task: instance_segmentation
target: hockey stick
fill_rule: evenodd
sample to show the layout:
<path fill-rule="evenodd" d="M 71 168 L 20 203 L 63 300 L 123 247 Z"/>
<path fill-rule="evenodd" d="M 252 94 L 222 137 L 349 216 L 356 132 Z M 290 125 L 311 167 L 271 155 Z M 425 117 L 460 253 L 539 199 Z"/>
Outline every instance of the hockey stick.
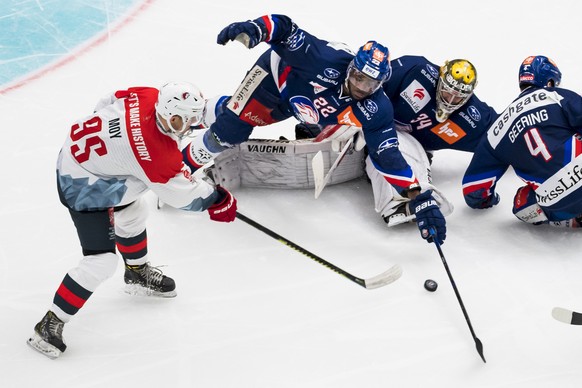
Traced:
<path fill-rule="evenodd" d="M 375 289 L 392 283 L 402 276 L 402 267 L 398 264 L 394 265 L 386 271 L 380 274 L 370 278 L 364 279 L 355 276 L 336 266 L 303 248 L 282 236 L 238 212 L 237 211 L 236 217 L 242 221 L 250 225 L 277 240 L 283 244 L 297 251 L 357 284 L 367 289 Z"/>
<path fill-rule="evenodd" d="M 322 191 L 329 181 L 333 173 L 343 159 L 347 152 L 353 144 L 354 138 L 350 137 L 340 152 L 338 156 L 335 161 L 330 168 L 327 174 L 324 177 L 324 164 L 322 151 L 318 151 L 312 160 L 312 170 L 314 175 L 315 193 L 316 200 L 320 195 Z"/>
<path fill-rule="evenodd" d="M 475 342 L 477 351 L 481 358 L 486 364 L 486 361 L 483 352 L 483 346 L 481 342 L 477 337 L 475 333 L 473 328 L 461 297 L 451 273 L 440 245 L 436 238 L 436 231 L 431 227 L 429 231 L 435 245 L 438 251 L 442 262 L 444 266 L 452 286 L 465 318 L 469 328 L 472 336 Z"/>
<path fill-rule="evenodd" d="M 552 311 L 553 318 L 557 320 L 567 324 L 578 325 L 582 325 L 582 313 L 576 312 L 575 311 L 559 307 L 555 307 Z"/>

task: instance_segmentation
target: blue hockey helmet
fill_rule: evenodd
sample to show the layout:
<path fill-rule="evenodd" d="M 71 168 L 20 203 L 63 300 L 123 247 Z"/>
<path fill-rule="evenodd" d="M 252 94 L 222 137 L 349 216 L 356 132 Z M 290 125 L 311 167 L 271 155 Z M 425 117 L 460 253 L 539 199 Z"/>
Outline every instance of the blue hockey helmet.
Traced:
<path fill-rule="evenodd" d="M 380 88 L 382 84 L 390 78 L 392 72 L 390 62 L 390 56 L 388 48 L 374 41 L 367 41 L 358 51 L 348 67 L 346 81 L 346 85 L 353 98 L 358 99 L 362 99 L 372 94 Z"/>
<path fill-rule="evenodd" d="M 521 89 L 523 89 L 528 86 L 533 85 L 539 87 L 546 87 L 551 80 L 552 86 L 556 87 L 560 84 L 562 75 L 555 62 L 545 56 L 539 55 L 537 56 L 529 56 L 523 61 L 519 69 L 519 85 Z"/>

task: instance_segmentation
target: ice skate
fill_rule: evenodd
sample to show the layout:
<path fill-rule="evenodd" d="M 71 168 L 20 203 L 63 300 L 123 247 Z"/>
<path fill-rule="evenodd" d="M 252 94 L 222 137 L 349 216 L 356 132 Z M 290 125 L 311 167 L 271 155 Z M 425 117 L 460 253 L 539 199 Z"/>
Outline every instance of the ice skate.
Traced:
<path fill-rule="evenodd" d="M 164 275 L 160 269 L 152 266 L 148 263 L 144 263 L 146 264 L 133 266 L 126 264 L 124 278 L 126 285 L 126 292 L 133 295 L 156 296 L 170 298 L 176 296 L 175 283 L 173 279 Z"/>
<path fill-rule="evenodd" d="M 33 336 L 27 340 L 27 344 L 35 350 L 52 359 L 58 358 L 66 349 L 66 345 L 63 340 L 62 335 L 64 324 L 52 311 L 48 311 L 40 322 L 35 325 Z"/>
<path fill-rule="evenodd" d="M 414 222 L 416 218 L 414 214 L 411 214 L 408 203 L 404 203 L 397 207 L 395 212 L 387 216 L 383 216 L 384 221 L 386 222 L 388 227 L 393 227 L 400 224 Z"/>

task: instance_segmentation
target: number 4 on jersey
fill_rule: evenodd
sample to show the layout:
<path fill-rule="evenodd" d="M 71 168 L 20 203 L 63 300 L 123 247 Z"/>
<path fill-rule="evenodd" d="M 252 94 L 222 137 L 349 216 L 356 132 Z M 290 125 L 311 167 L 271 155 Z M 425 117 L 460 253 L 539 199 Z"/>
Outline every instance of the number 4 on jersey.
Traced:
<path fill-rule="evenodd" d="M 526 142 L 528 148 L 530 152 L 534 157 L 540 154 L 544 157 L 545 161 L 549 161 L 552 157 L 537 128 L 533 128 L 524 134 L 524 138 Z"/>

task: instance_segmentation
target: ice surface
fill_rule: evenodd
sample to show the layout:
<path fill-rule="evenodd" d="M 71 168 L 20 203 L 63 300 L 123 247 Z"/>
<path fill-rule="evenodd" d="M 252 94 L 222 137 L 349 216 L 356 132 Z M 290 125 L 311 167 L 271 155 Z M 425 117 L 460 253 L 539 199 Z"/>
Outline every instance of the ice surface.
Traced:
<path fill-rule="evenodd" d="M 57 199 L 54 169 L 57 153 L 72 121 L 89 113 L 101 96 L 118 88 L 139 85 L 159 86 L 170 80 L 188 80 L 198 84 L 207 96 L 232 93 L 265 44 L 249 51 L 236 42 L 223 47 L 215 43 L 217 32 L 230 22 L 254 18 L 266 13 L 290 14 L 301 26 L 325 39 L 343 41 L 355 49 L 370 38 L 388 44 L 393 56 L 420 54 L 438 63 L 457 57 L 470 58 L 479 70 L 478 96 L 500 111 L 517 95 L 517 69 L 527 55 L 544 54 L 553 58 L 563 71 L 563 86 L 582 92 L 579 59 L 581 2 L 567 1 L 517 3 L 497 0 L 446 5 L 429 1 L 370 1 L 362 3 L 173 0 L 156 1 L 98 46 L 74 56 L 74 60 L 17 89 L 0 95 L 1 226 L 0 243 L 0 387 L 243 387 L 247 388 L 400 387 L 580 387 L 582 329 L 555 321 L 550 314 L 554 305 L 582 310 L 582 265 L 580 232 L 522 225 L 511 213 L 511 199 L 520 182 L 511 173 L 500 182 L 501 204 L 490 211 L 472 211 L 464 205 L 459 184 L 470 155 L 457 152 L 437 152 L 433 166 L 434 181 L 457 207 L 448 220 L 448 238 L 442 248 L 488 362 L 482 363 L 435 247 L 421 240 L 414 224 L 388 230 L 373 209 L 371 189 L 365 179 L 327 188 L 316 201 L 311 190 L 282 191 L 245 189 L 236 192 L 240 212 L 358 277 L 372 277 L 399 263 L 405 271 L 397 283 L 367 291 L 240 221 L 229 224 L 212 223 L 206 213 L 192 214 L 166 208 L 156 211 L 155 198 L 149 196 L 151 212 L 148 227 L 151 260 L 177 281 L 178 298 L 170 300 L 133 297 L 123 293 L 122 265 L 112 279 L 103 284 L 63 332 L 69 348 L 60 359 L 52 361 L 30 350 L 25 343 L 37 321 L 44 315 L 65 272 L 77 263 L 80 251 L 72 221 Z M 292 136 L 293 122 L 255 131 L 254 137 Z M 428 277 L 440 283 L 436 293 L 428 293 L 422 286 Z"/>

